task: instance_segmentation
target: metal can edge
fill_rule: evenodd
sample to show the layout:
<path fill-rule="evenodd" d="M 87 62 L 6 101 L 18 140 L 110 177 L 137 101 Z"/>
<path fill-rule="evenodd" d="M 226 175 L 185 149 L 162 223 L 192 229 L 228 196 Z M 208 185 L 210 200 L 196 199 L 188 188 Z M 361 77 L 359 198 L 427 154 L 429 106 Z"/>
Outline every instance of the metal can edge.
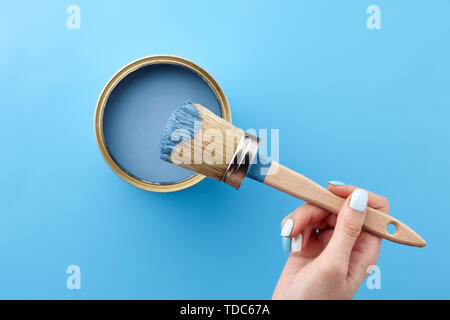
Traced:
<path fill-rule="evenodd" d="M 130 174 L 121 168 L 114 160 L 111 156 L 108 151 L 103 133 L 103 116 L 107 101 L 111 93 L 119 82 L 128 75 L 140 68 L 148 65 L 162 63 L 176 64 L 182 66 L 191 70 L 198 74 L 208 85 L 213 91 L 219 103 L 223 118 L 231 123 L 231 113 L 227 99 L 222 89 L 215 79 L 205 70 L 198 65 L 186 59 L 180 57 L 169 55 L 154 55 L 137 59 L 126 65 L 120 69 L 110 78 L 101 92 L 96 105 L 94 120 L 94 127 L 97 144 L 100 151 L 104 159 L 109 166 L 117 175 L 130 184 L 138 188 L 148 191 L 165 193 L 179 191 L 190 187 L 198 183 L 203 180 L 205 176 L 197 174 L 173 184 L 165 184 L 153 183 L 142 180 Z"/>

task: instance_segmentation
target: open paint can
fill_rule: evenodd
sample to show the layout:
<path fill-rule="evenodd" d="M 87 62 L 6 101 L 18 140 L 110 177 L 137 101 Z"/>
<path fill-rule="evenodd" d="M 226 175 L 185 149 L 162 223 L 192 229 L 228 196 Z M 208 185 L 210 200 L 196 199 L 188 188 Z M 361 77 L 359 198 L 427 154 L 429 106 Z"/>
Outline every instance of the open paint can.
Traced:
<path fill-rule="evenodd" d="M 194 63 L 179 57 L 163 55 L 142 58 L 130 63 L 118 71 L 108 82 L 101 93 L 96 107 L 94 124 L 97 142 L 102 155 L 107 163 L 122 179 L 135 186 L 142 189 L 155 192 L 171 192 L 187 188 L 201 181 L 204 177 L 160 159 L 159 143 L 161 134 L 167 120 L 174 109 L 186 100 L 191 99 L 207 107 L 216 114 L 231 122 L 231 115 L 228 103 L 223 91 L 213 77 L 203 69 Z"/>

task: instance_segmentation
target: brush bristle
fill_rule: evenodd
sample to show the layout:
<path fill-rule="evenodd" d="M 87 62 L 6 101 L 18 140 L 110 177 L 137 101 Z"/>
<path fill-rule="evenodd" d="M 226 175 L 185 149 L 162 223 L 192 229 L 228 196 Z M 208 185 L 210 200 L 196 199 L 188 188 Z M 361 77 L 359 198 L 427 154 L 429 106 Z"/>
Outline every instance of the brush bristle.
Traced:
<path fill-rule="evenodd" d="M 171 115 L 165 127 L 160 141 L 161 159 L 168 161 L 185 168 L 221 181 L 229 165 L 233 158 L 237 145 L 245 132 L 230 123 L 216 115 L 208 109 L 190 99 L 179 106 Z"/>

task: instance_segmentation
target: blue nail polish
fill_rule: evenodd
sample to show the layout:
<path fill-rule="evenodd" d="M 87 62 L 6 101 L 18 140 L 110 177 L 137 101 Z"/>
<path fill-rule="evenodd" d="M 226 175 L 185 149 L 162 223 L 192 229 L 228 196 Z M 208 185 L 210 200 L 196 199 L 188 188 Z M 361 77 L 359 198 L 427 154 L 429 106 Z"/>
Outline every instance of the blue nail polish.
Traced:
<path fill-rule="evenodd" d="M 340 181 L 334 180 L 331 181 L 328 182 L 328 183 L 333 185 L 336 186 L 342 186 L 346 184 Z"/>
<path fill-rule="evenodd" d="M 366 209 L 368 200 L 368 192 L 364 190 L 360 189 L 357 189 L 353 191 L 350 202 L 349 206 L 353 209 L 357 211 L 362 213 Z"/>
<path fill-rule="evenodd" d="M 281 236 L 284 237 L 289 237 L 291 233 L 293 226 L 294 222 L 293 219 L 289 218 L 290 219 L 286 220 L 282 228 L 281 232 Z"/>
<path fill-rule="evenodd" d="M 290 252 L 291 250 L 291 240 L 292 242 L 291 238 L 284 237 L 280 238 L 282 239 L 282 246 L 284 251 L 286 252 Z"/>

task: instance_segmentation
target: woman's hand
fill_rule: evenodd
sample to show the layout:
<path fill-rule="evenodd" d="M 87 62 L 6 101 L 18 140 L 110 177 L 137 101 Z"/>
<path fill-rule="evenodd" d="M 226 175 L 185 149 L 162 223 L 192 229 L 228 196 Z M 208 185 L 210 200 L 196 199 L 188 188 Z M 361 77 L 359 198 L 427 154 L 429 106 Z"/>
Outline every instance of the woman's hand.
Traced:
<path fill-rule="evenodd" d="M 316 206 L 306 203 L 284 218 L 282 222 L 282 238 L 283 248 L 291 253 L 283 270 L 273 295 L 273 299 L 351 299 L 367 276 L 369 266 L 377 264 L 382 239 L 362 230 L 367 205 L 388 214 L 389 204 L 387 198 L 366 191 L 340 182 L 335 181 L 328 184 L 328 189 L 335 194 L 346 199 L 338 215 L 333 214 Z"/>

